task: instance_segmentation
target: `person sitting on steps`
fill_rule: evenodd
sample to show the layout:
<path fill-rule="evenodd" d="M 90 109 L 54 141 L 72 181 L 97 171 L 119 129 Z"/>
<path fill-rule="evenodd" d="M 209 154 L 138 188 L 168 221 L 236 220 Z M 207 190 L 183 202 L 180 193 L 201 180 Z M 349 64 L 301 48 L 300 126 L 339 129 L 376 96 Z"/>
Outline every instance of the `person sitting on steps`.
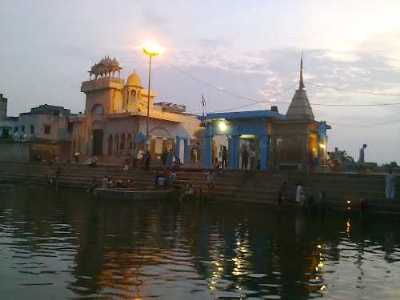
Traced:
<path fill-rule="evenodd" d="M 278 193 L 278 205 L 280 206 L 282 203 L 283 202 L 287 200 L 287 193 L 288 195 L 287 187 L 287 183 L 288 182 L 284 181 L 281 186 Z"/>

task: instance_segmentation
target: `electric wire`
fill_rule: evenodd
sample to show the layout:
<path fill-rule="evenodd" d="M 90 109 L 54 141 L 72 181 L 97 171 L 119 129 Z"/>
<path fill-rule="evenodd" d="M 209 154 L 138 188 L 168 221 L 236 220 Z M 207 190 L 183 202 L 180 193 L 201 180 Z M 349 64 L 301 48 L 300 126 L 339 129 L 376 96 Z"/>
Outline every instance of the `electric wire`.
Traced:
<path fill-rule="evenodd" d="M 201 83 L 210 87 L 220 92 L 231 96 L 235 98 L 250 101 L 255 104 L 288 104 L 291 102 L 284 101 L 258 100 L 254 98 L 240 95 L 236 93 L 225 88 L 219 87 L 203 79 L 197 77 L 177 66 L 169 65 L 173 69 L 187 76 L 194 81 Z M 395 106 L 400 105 L 400 102 L 371 103 L 369 104 L 341 104 L 323 103 L 311 102 L 310 105 L 329 107 L 368 107 L 391 106 Z M 348 91 L 346 92 L 352 92 L 371 95 L 376 96 L 400 97 L 400 94 L 392 93 L 380 93 L 369 91 L 364 91 L 357 90 L 353 91 Z M 339 91 L 345 91 L 346 90 L 329 86 L 324 86 L 319 84 L 311 83 L 307 83 L 315 87 L 335 89 Z"/>

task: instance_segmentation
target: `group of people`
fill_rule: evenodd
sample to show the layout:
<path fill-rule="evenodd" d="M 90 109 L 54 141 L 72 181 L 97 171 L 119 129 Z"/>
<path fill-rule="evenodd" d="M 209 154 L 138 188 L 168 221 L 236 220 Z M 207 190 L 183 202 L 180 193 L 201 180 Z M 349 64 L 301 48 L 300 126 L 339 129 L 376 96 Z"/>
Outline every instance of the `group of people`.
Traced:
<path fill-rule="evenodd" d="M 154 180 L 154 184 L 156 188 L 166 188 L 172 186 L 176 180 L 176 173 L 175 169 L 171 168 L 164 168 L 163 171 L 157 171 Z"/>
<path fill-rule="evenodd" d="M 325 214 L 327 206 L 326 197 L 327 196 L 325 191 L 319 191 L 316 195 L 310 194 L 311 195 L 306 195 L 302 182 L 297 182 L 294 193 L 294 202 L 301 207 L 308 209 L 312 211 L 319 210 L 323 214 Z M 289 187 L 287 181 L 284 181 L 280 187 L 278 194 L 277 203 L 279 207 L 285 202 L 289 202 L 293 198 L 289 194 Z"/>
<path fill-rule="evenodd" d="M 132 163 L 134 167 L 136 167 L 138 162 L 141 163 L 142 167 L 146 170 L 148 170 L 150 169 L 151 159 L 152 159 L 151 154 L 149 150 L 143 151 L 145 150 L 139 149 L 141 150 L 138 150 L 136 157 L 133 161 Z"/>
<path fill-rule="evenodd" d="M 254 170 L 259 168 L 259 163 L 257 159 L 257 154 L 252 144 L 243 143 L 241 147 L 240 152 L 240 165 L 241 169 L 246 170 L 251 169 L 249 170 Z M 216 151 L 213 152 L 214 159 L 213 164 L 215 169 L 223 169 L 228 168 L 228 148 L 224 145 L 220 145 L 218 155 L 215 155 Z"/>
<path fill-rule="evenodd" d="M 220 148 L 218 155 L 220 157 L 216 157 L 214 163 L 214 168 L 219 169 L 224 169 L 228 167 L 228 151 L 226 146 L 225 145 L 221 145 Z"/>
<path fill-rule="evenodd" d="M 175 154 L 172 149 L 168 149 L 170 150 L 164 150 L 161 155 L 161 160 L 163 167 L 168 168 L 176 168 L 180 166 L 181 164 L 180 158 L 176 155 Z"/>
<path fill-rule="evenodd" d="M 54 175 L 50 174 L 48 174 L 47 179 L 48 184 L 51 185 L 55 185 L 57 186 L 59 179 L 60 176 L 62 171 L 61 166 L 58 165 L 55 170 Z"/>
<path fill-rule="evenodd" d="M 110 176 L 104 176 L 102 180 L 101 187 L 104 188 L 132 188 L 134 187 L 133 182 L 133 180 L 129 178 L 127 179 L 114 179 Z"/>
<path fill-rule="evenodd" d="M 302 207 L 311 207 L 316 204 L 326 206 L 326 192 L 320 191 L 316 197 L 312 194 L 306 195 L 303 184 L 300 182 L 296 183 L 294 195 L 290 198 L 289 187 L 287 181 L 284 181 L 280 187 L 278 192 L 277 203 L 279 206 L 283 203 L 288 201 L 294 198 L 295 202 Z M 391 169 L 390 169 L 385 179 L 385 193 L 386 199 L 391 200 L 395 200 L 396 194 L 396 177 Z M 368 205 L 368 201 L 366 197 L 362 196 L 359 200 L 360 207 L 359 207 L 361 211 L 365 211 Z"/>

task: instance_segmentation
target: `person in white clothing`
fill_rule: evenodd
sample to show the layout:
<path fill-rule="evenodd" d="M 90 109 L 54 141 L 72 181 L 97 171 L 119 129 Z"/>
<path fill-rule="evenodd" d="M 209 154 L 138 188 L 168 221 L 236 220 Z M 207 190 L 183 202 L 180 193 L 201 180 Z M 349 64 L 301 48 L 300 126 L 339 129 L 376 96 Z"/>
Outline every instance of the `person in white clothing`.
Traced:
<path fill-rule="evenodd" d="M 296 202 L 300 204 L 302 207 L 304 204 L 304 197 L 305 199 L 304 191 L 303 187 L 301 183 L 298 183 L 296 189 Z"/>
<path fill-rule="evenodd" d="M 395 194 L 396 186 L 395 188 L 396 176 L 392 173 L 394 172 L 390 169 L 388 173 L 385 178 L 385 190 L 386 198 L 389 200 L 394 200 L 395 198 Z"/>

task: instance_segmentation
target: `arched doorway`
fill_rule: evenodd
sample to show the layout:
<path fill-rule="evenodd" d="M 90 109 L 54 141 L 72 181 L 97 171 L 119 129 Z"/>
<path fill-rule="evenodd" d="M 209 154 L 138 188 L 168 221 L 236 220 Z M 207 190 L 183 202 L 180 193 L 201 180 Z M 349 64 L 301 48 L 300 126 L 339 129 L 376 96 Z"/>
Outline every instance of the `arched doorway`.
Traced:
<path fill-rule="evenodd" d="M 154 127 L 150 132 L 150 152 L 152 156 L 153 157 L 157 158 L 161 158 L 162 153 L 171 149 L 174 151 L 175 149 L 175 140 L 167 129 L 162 127 Z"/>
<path fill-rule="evenodd" d="M 93 134 L 92 151 L 92 155 L 96 156 L 100 156 L 103 155 L 103 130 L 101 129 L 94 129 L 92 133 Z"/>

